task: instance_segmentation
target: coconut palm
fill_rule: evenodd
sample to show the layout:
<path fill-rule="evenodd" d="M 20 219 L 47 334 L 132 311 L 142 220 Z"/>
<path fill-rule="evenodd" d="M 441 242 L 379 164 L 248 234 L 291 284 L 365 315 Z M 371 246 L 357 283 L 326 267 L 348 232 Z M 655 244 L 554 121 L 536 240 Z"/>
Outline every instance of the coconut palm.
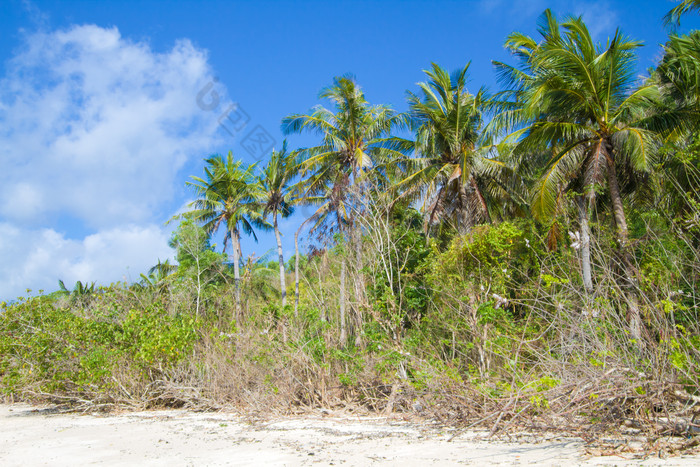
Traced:
<path fill-rule="evenodd" d="M 353 183 L 377 163 L 401 155 L 382 144 L 382 137 L 387 135 L 395 125 L 405 124 L 405 116 L 395 113 L 390 107 L 382 105 L 370 105 L 366 100 L 363 92 L 350 76 L 335 77 L 333 85 L 322 90 L 318 97 L 329 100 L 335 105 L 335 112 L 320 106 L 315 106 L 309 114 L 293 114 L 283 119 L 282 128 L 285 134 L 296 133 L 307 131 L 322 136 L 322 143 L 318 146 L 299 150 L 299 154 L 304 161 L 304 169 L 318 174 L 327 172 L 326 177 L 321 177 L 321 181 L 332 179 L 334 186 L 338 183 Z M 337 182 L 336 177 L 341 177 L 342 182 Z M 313 190 L 313 186 L 308 187 Z"/>
<path fill-rule="evenodd" d="M 667 13 L 664 17 L 664 24 L 668 26 L 669 25 L 680 25 L 680 20 L 683 15 L 687 13 L 700 10 L 700 0 L 683 0 L 675 7 Z"/>
<path fill-rule="evenodd" d="M 700 31 L 693 31 L 686 35 L 671 35 L 664 47 L 664 56 L 652 74 L 650 82 L 659 87 L 662 99 L 661 105 L 674 111 L 677 134 L 672 136 L 687 136 L 688 132 L 695 134 L 700 114 Z M 666 110 L 663 114 L 669 114 Z"/>
<path fill-rule="evenodd" d="M 426 228 L 441 220 L 452 219 L 461 233 L 466 233 L 474 224 L 491 221 L 489 198 L 496 196 L 507 197 L 506 185 L 495 183 L 497 173 L 505 170 L 506 166 L 497 160 L 497 151 L 485 131 L 485 114 L 491 104 L 484 88 L 472 95 L 467 89 L 466 84 L 469 64 L 451 76 L 440 66 L 433 64 L 431 70 L 424 70 L 430 81 L 418 84 L 422 92 L 421 96 L 408 92 L 410 122 L 415 131 L 415 141 L 402 140 L 393 137 L 393 143 L 404 151 L 414 152 L 415 157 L 408 160 L 396 159 L 401 162 L 400 172 L 407 172 L 408 176 L 398 181 L 397 186 L 403 192 L 402 196 L 423 196 Z"/>
<path fill-rule="evenodd" d="M 148 276 L 154 276 L 160 279 L 164 279 L 174 273 L 177 269 L 177 265 L 171 264 L 169 259 L 167 259 L 163 262 L 159 258 L 157 264 L 151 267 L 148 271 Z"/>
<path fill-rule="evenodd" d="M 235 295 L 237 314 L 241 311 L 240 266 L 241 253 L 240 242 L 241 232 L 251 236 L 257 241 L 253 226 L 266 230 L 271 226 L 263 219 L 260 200 L 262 196 L 260 184 L 254 174 L 256 165 L 245 166 L 242 161 L 235 161 L 230 151 L 226 158 L 216 155 L 206 159 L 205 178 L 192 176 L 192 182 L 186 182 L 189 186 L 193 187 L 198 197 L 188 205 L 193 209 L 183 215 L 201 223 L 205 231 L 210 235 L 218 231 L 223 226 L 226 230 L 224 241 L 224 254 L 229 240 L 231 243 L 233 260 L 235 287 Z"/>
<path fill-rule="evenodd" d="M 291 188 L 291 182 L 297 176 L 298 168 L 295 153 L 287 153 L 287 144 L 285 140 L 281 151 L 273 151 L 268 162 L 259 178 L 259 182 L 262 194 L 261 199 L 263 206 L 263 217 L 272 216 L 273 222 L 273 227 L 277 243 L 280 280 L 280 287 L 282 299 L 282 307 L 286 307 L 286 285 L 284 259 L 280 232 L 278 225 L 278 216 L 285 218 L 292 214 L 295 201 Z"/>
<path fill-rule="evenodd" d="M 676 124 L 666 137 L 669 150 L 661 164 L 661 170 L 657 171 L 661 184 L 666 186 L 667 190 L 660 190 L 664 198 L 655 200 L 656 205 L 661 202 L 676 216 L 684 216 L 693 210 L 693 201 L 697 201 L 698 173 L 698 162 L 696 157 L 698 141 L 697 132 L 700 121 L 700 31 L 694 31 L 686 35 L 678 36 L 672 35 L 664 47 L 664 56 L 652 74 L 650 81 L 659 87 L 661 95 L 660 107 L 663 113 L 676 113 Z"/>
<path fill-rule="evenodd" d="M 88 282 L 83 283 L 80 281 L 76 281 L 75 285 L 72 291 L 67 288 L 62 280 L 58 279 L 59 289 L 59 293 L 63 295 L 69 296 L 73 299 L 79 300 L 90 296 L 95 293 L 95 282 L 88 283 Z"/>
<path fill-rule="evenodd" d="M 598 189 L 606 187 L 628 281 L 633 282 L 632 266 L 627 248 L 629 235 L 620 182 L 633 185 L 639 175 L 649 171 L 656 157 L 660 139 L 656 130 L 665 122 L 664 118 L 648 118 L 648 112 L 658 96 L 658 88 L 651 83 L 636 87 L 635 49 L 642 44 L 626 38 L 618 30 L 606 45 L 595 44 L 582 18 L 568 17 L 561 25 L 550 11 L 546 10 L 540 22 L 540 41 L 518 33 L 510 35 L 505 46 L 522 61 L 520 69 L 496 62 L 502 76 L 512 87 L 515 105 L 505 111 L 501 121 L 523 126 L 513 137 L 518 140 L 516 151 L 526 154 L 550 148 L 553 154 L 532 193 L 532 213 L 539 219 L 550 219 L 559 208 L 563 192 L 574 190 L 583 191 L 582 229 L 586 228 L 588 215 Z M 639 338 L 639 310 L 631 310 L 634 335 Z"/>
<path fill-rule="evenodd" d="M 351 234 L 358 261 L 360 261 L 360 249 L 359 232 L 353 221 L 354 217 L 353 210 L 361 207 L 357 197 L 363 194 L 363 181 L 377 173 L 371 168 L 401 154 L 382 143 L 382 138 L 388 135 L 393 126 L 404 122 L 404 116 L 395 114 L 388 106 L 373 106 L 368 103 L 361 89 L 350 76 L 336 77 L 333 85 L 321 91 L 319 98 L 329 100 L 334 104 L 335 112 L 318 105 L 307 114 L 293 114 L 283 119 L 282 126 L 284 134 L 309 132 L 321 136 L 321 145 L 298 150 L 305 181 L 299 192 L 306 202 L 318 201 L 322 204 L 315 217 L 318 226 L 333 218 L 330 229 L 344 236 Z M 346 262 L 344 257 L 341 261 L 340 296 L 341 342 L 345 342 L 346 336 L 343 331 L 345 318 L 345 284 Z M 358 294 L 361 287 L 355 287 Z"/>
<path fill-rule="evenodd" d="M 523 136 L 517 147 L 518 151 L 526 153 L 546 147 L 556 148 L 533 194 L 532 207 L 535 215 L 543 219 L 555 211 L 560 186 L 583 175 L 583 185 L 589 200 L 595 196 L 595 187 L 607 180 L 612 209 L 621 244 L 627 243 L 628 231 L 618 175 L 618 165 L 637 172 L 648 171 L 655 156 L 659 141 L 658 135 L 649 129 L 649 122 L 645 113 L 658 95 L 657 87 L 650 84 L 635 88 L 635 49 L 642 44 L 624 37 L 618 31 L 605 47 L 594 43 L 586 26 L 580 18 L 569 18 L 560 25 L 548 9 L 539 28 L 543 40 L 539 42 L 520 34 L 512 34 L 505 46 L 524 60 L 520 70 L 497 64 L 503 71 L 510 73 L 511 83 L 517 86 L 519 109 L 516 118 L 526 125 L 518 134 Z"/>
<path fill-rule="evenodd" d="M 395 125 L 405 125 L 406 116 L 394 112 L 389 106 L 371 105 L 367 102 L 361 89 L 350 76 L 334 78 L 334 85 L 322 90 L 318 97 L 329 100 L 335 105 L 335 112 L 318 105 L 308 114 L 294 114 L 283 119 L 282 126 L 284 134 L 308 132 L 322 136 L 321 145 L 297 150 L 305 180 L 298 188 L 305 199 L 333 194 L 332 212 L 337 214 L 335 230 L 341 230 L 344 224 L 350 225 L 353 217 L 353 209 L 358 209 L 360 203 L 352 199 L 351 193 L 364 191 L 362 182 L 379 173 L 373 169 L 402 154 L 387 145 L 384 139 Z"/>
<path fill-rule="evenodd" d="M 170 264 L 169 259 L 167 259 L 163 262 L 159 259 L 156 265 L 155 265 L 149 269 L 147 274 L 140 274 L 141 279 L 141 286 L 145 288 L 156 289 L 160 292 L 166 291 L 169 280 L 177 269 L 177 265 Z"/>

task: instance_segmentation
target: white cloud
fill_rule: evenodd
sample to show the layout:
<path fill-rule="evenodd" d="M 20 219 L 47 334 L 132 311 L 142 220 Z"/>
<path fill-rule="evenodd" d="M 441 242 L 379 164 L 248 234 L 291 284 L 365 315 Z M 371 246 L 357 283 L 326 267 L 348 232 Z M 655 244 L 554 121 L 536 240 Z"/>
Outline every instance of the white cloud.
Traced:
<path fill-rule="evenodd" d="M 26 34 L 22 46 L 8 62 L 0 79 L 0 281 L 0 299 L 9 299 L 28 288 L 53 290 L 58 279 L 108 282 L 121 280 L 127 266 L 135 276 L 171 252 L 167 246 L 168 233 L 158 226 L 175 199 L 176 190 L 183 182 L 177 173 L 187 161 L 205 156 L 221 142 L 217 129 L 218 112 L 205 111 L 197 106 L 196 95 L 207 84 L 214 80 L 205 51 L 195 48 L 189 40 L 180 40 L 167 52 L 154 52 L 148 43 L 131 41 L 122 37 L 117 29 L 85 25 L 64 30 Z M 218 84 L 217 94 L 225 96 L 225 89 Z M 60 221 L 65 232 L 57 230 L 56 220 Z"/>
<path fill-rule="evenodd" d="M 145 43 L 134 43 L 122 38 L 117 30 L 87 25 L 51 33 L 38 33 L 28 37 L 24 49 L 9 62 L 8 72 L 0 84 L 0 158 L 5 166 L 0 174 L 0 215 L 11 220 L 41 219 L 44 213 L 64 212 L 81 219 L 94 228 L 104 228 L 128 222 L 147 222 L 156 208 L 173 196 L 173 179 L 188 157 L 203 155 L 212 146 L 217 116 L 198 109 L 195 99 L 198 91 L 211 79 L 206 54 L 186 40 L 180 41 L 168 53 L 155 53 Z"/>
<path fill-rule="evenodd" d="M 21 181 L 7 184 L 5 192 L 6 194 L 2 204 L 2 212 L 6 213 L 12 218 L 30 221 L 32 214 L 40 211 L 45 202 L 42 198 L 42 194 L 35 185 Z"/>
<path fill-rule="evenodd" d="M 87 282 L 96 281 L 103 284 L 121 280 L 138 281 L 140 273 L 146 271 L 159 258 L 163 260 L 173 257 L 173 252 L 167 245 L 169 235 L 156 225 L 116 227 L 88 236 L 81 240 L 72 240 L 52 229 L 31 230 L 18 228 L 3 222 L 0 226 L 0 252 L 4 265 L 0 270 L 0 298 L 9 299 L 23 294 L 28 287 L 36 293 L 40 288 L 48 292 L 58 289 L 58 279 L 62 279 L 69 287 L 77 281 Z"/>

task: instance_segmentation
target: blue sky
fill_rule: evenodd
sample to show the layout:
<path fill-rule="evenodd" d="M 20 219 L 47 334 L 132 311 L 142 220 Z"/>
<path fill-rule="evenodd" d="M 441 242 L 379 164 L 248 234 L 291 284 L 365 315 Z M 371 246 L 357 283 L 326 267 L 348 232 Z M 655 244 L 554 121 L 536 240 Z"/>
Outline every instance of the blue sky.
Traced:
<path fill-rule="evenodd" d="M 405 90 L 413 90 L 432 61 L 453 70 L 471 60 L 470 85 L 498 90 L 490 60 L 512 61 L 502 47 L 505 37 L 515 30 L 534 35 L 537 18 L 547 6 L 557 14 L 583 15 L 596 38 L 605 41 L 619 26 L 626 35 L 646 43 L 639 53 L 639 75 L 655 64 L 666 36 L 660 19 L 675 3 L 663 0 L 616 0 L 332 1 L 207 1 L 36 1 L 6 0 L 0 4 L 0 284 L 0 300 L 12 299 L 29 289 L 55 291 L 59 277 L 69 285 L 78 280 L 107 284 L 119 280 L 135 281 L 152 264 L 173 255 L 167 244 L 172 227 L 163 224 L 193 196 L 184 186 L 190 175 L 201 175 L 203 158 L 232 150 L 236 156 L 253 163 L 269 146 L 281 147 L 280 120 L 287 114 L 304 112 L 317 103 L 318 92 L 340 74 L 353 73 L 372 104 L 388 103 L 398 110 L 405 110 Z M 245 239 L 242 253 L 262 255 L 275 244 L 272 234 L 261 234 L 259 244 Z M 287 257 L 292 252 L 293 234 L 299 222 L 299 215 L 281 223 Z M 290 147 L 314 144 L 312 136 L 290 136 Z M 686 17 L 680 32 L 698 27 L 698 16 Z"/>

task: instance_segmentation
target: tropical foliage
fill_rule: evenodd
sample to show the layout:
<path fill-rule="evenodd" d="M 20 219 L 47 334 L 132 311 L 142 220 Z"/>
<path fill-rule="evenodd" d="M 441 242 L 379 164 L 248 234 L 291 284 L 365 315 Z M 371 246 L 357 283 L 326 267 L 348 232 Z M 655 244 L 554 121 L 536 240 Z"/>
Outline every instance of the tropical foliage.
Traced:
<path fill-rule="evenodd" d="M 183 215 L 202 224 L 206 234 L 216 233 L 222 226 L 225 230 L 224 252 L 229 241 L 232 248 L 236 303 L 239 310 L 241 301 L 240 288 L 240 267 L 241 255 L 240 238 L 242 233 L 251 235 L 257 240 L 253 226 L 266 229 L 270 226 L 264 221 L 260 208 L 261 188 L 254 175 L 255 165 L 245 167 L 242 161 L 235 161 L 231 152 L 226 158 L 217 155 L 206 160 L 205 178 L 192 176 L 193 181 L 188 183 L 195 191 L 198 197 L 190 205 L 192 209 Z"/>
<path fill-rule="evenodd" d="M 685 14 L 696 11 L 700 10 L 700 1 L 696 0 L 681 0 L 681 2 L 667 13 L 664 18 L 664 23 L 667 25 L 679 25 L 681 17 Z"/>
<path fill-rule="evenodd" d="M 315 144 L 291 150 L 286 143 L 260 165 L 243 163 L 232 154 L 207 157 L 201 174 L 187 182 L 195 197 L 180 217 L 171 241 L 176 262 L 160 261 L 135 284 L 119 283 L 104 287 L 78 281 L 72 291 L 60 282 L 60 291 L 0 304 L 0 387 L 8 397 L 66 401 L 98 408 L 116 405 L 215 408 L 237 403 L 261 411 L 361 405 L 375 411 L 422 411 L 443 420 L 508 426 L 520 417 L 586 434 L 603 425 L 617 430 L 624 422 L 654 433 L 692 434 L 688 411 L 700 393 L 700 139 L 700 35 L 670 35 L 657 66 L 644 79 L 638 76 L 637 50 L 641 44 L 618 31 L 605 41 L 596 41 L 581 17 L 558 17 L 547 9 L 541 16 L 536 37 L 514 32 L 504 42 L 513 59 L 495 63 L 501 89 L 468 88 L 469 64 L 451 73 L 435 63 L 425 72 L 426 80 L 407 93 L 407 112 L 399 114 L 386 105 L 371 105 L 352 76 L 337 77 L 318 97 L 331 104 L 282 118 L 283 133 L 314 138 Z M 273 230 L 278 248 L 260 256 L 241 250 L 241 235 L 256 237 L 259 230 Z M 282 234 L 295 232 L 295 256 L 284 261 Z M 683 1 L 669 14 L 670 22 L 698 7 L 696 2 Z M 292 266 L 295 283 L 295 307 L 286 302 Z M 298 249 L 301 233 L 307 249 Z"/>
<path fill-rule="evenodd" d="M 298 201 L 293 192 L 291 185 L 299 170 L 296 158 L 296 154 L 287 152 L 286 140 L 281 151 L 273 151 L 267 164 L 264 168 L 259 179 L 261 194 L 261 200 L 263 204 L 263 219 L 271 214 L 273 221 L 273 227 L 277 243 L 279 270 L 280 290 L 282 298 L 282 307 L 286 307 L 286 288 L 284 260 L 281 237 L 278 222 L 278 217 L 287 218 L 293 213 L 293 205 Z"/>
<path fill-rule="evenodd" d="M 350 76 L 335 78 L 333 85 L 323 90 L 318 97 L 329 100 L 335 105 L 335 112 L 318 105 L 308 114 L 293 114 L 283 119 L 282 128 L 285 133 L 296 133 L 307 131 L 317 134 L 323 139 L 320 145 L 298 150 L 299 155 L 304 161 L 302 165 L 304 180 L 301 186 L 303 202 L 318 206 L 311 217 L 315 222 L 314 229 L 328 223 L 343 236 L 350 236 L 355 249 L 359 248 L 358 231 L 355 225 L 355 217 L 362 208 L 366 188 L 365 181 L 373 179 L 378 173 L 375 169 L 393 157 L 402 155 L 383 143 L 383 137 L 387 136 L 392 127 L 405 121 L 402 115 L 397 115 L 387 106 L 372 106 L 367 102 L 361 89 Z M 345 290 L 346 286 L 346 262 L 341 261 L 340 300 L 341 342 L 347 341 Z M 357 303 L 361 300 L 361 286 L 356 288 L 354 318 L 360 322 L 361 318 Z"/>
<path fill-rule="evenodd" d="M 397 184 L 399 189 L 404 189 L 407 194 L 419 193 L 423 196 L 427 226 L 451 219 L 461 233 L 465 233 L 474 225 L 491 220 L 489 201 L 492 197 L 489 188 L 499 187 L 495 184 L 489 185 L 490 176 L 502 166 L 496 159 L 497 152 L 483 131 L 490 98 L 482 88 L 473 96 L 466 88 L 468 65 L 450 77 L 449 73 L 434 63 L 431 70 L 426 72 L 430 82 L 420 84 L 422 97 L 409 92 L 409 113 L 416 136 L 415 141 L 405 141 L 403 147 L 415 153 L 416 157 L 410 159 L 399 167 L 405 171 L 407 176 Z"/>

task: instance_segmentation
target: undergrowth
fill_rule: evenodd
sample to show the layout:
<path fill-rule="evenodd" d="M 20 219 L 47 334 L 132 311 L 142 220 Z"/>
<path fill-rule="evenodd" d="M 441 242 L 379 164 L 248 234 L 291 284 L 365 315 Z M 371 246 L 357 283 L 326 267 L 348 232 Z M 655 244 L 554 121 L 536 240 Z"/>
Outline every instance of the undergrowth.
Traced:
<path fill-rule="evenodd" d="M 6 399 L 60 403 L 77 410 L 109 410 L 115 408 L 185 407 L 206 410 L 229 408 L 259 415 L 296 413 L 318 408 L 428 417 L 457 426 L 487 426 L 494 432 L 525 427 L 567 431 L 584 436 L 621 430 L 659 434 L 695 432 L 700 390 L 700 343 L 693 276 L 682 271 L 696 265 L 686 254 L 687 263 L 664 264 L 653 252 L 668 247 L 669 238 L 648 240 L 638 248 L 645 335 L 641 340 L 631 338 L 625 314 L 628 291 L 618 286 L 613 249 L 596 245 L 598 272 L 595 292 L 582 293 L 574 249 L 548 252 L 531 223 L 521 222 L 478 227 L 468 235 L 442 243 L 428 240 L 402 284 L 388 283 L 384 276 L 370 274 L 382 254 L 367 255 L 367 304 L 350 303 L 363 314 L 361 325 L 350 327 L 356 338 L 342 346 L 338 334 L 338 316 L 332 291 L 338 272 L 338 253 L 325 252 L 305 261 L 299 310 L 262 299 L 254 273 L 244 285 L 245 309 L 238 317 L 233 309 L 232 286 L 224 276 L 196 298 L 184 272 L 155 288 L 120 283 L 96 289 L 89 294 L 29 296 L 3 305 L 0 314 L 0 388 Z M 420 300 L 401 305 L 399 294 L 406 284 L 422 288 Z M 654 278 L 664 274 L 664 285 Z"/>

